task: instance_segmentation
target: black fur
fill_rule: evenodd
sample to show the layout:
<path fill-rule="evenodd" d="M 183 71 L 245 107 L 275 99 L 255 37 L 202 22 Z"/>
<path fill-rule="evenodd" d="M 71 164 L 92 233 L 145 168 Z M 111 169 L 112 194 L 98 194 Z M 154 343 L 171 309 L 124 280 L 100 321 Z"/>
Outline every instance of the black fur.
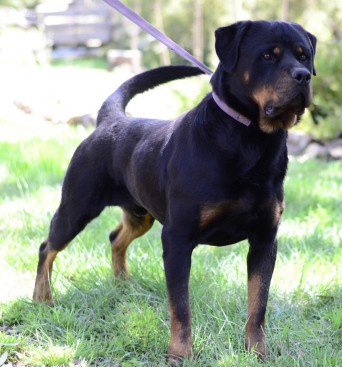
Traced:
<path fill-rule="evenodd" d="M 279 22 L 247 21 L 216 30 L 216 50 L 220 63 L 211 80 L 212 88 L 223 101 L 250 119 L 253 123 L 247 127 L 236 121 L 217 106 L 210 93 L 194 108 L 174 121 L 167 121 L 127 117 L 124 111 L 127 104 L 134 95 L 168 81 L 201 73 L 197 68 L 182 66 L 171 66 L 148 71 L 129 80 L 105 101 L 98 115 L 97 128 L 77 149 L 68 169 L 63 186 L 61 204 L 52 221 L 48 239 L 49 251 L 60 251 L 95 217 L 107 206 L 121 206 L 125 213 L 124 224 L 111 234 L 111 240 L 116 247 L 120 233 L 128 238 L 128 228 L 135 237 L 149 229 L 154 217 L 163 224 L 162 239 L 165 270 L 171 313 L 171 329 L 170 356 L 189 356 L 191 352 L 191 324 L 188 287 L 192 251 L 200 243 L 222 246 L 248 239 L 250 246 L 248 258 L 249 301 L 246 343 L 248 349 L 254 348 L 261 356 L 265 356 L 264 319 L 269 288 L 276 256 L 277 241 L 276 237 L 284 202 L 283 183 L 288 163 L 286 142 L 288 129 L 296 123 L 310 102 L 311 95 L 310 82 L 311 74 L 315 73 L 313 61 L 316 45 L 315 37 L 296 24 Z M 50 295 L 41 290 L 44 257 L 38 270 L 35 298 L 39 300 L 49 299 Z"/>

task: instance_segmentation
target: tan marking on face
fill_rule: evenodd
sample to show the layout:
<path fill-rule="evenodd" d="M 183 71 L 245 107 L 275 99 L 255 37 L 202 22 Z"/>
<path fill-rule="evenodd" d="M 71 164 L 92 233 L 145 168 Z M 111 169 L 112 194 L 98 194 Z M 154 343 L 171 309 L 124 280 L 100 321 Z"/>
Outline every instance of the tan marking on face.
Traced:
<path fill-rule="evenodd" d="M 248 85 L 250 78 L 250 73 L 247 69 L 243 74 L 243 79 L 246 85 L 247 83 Z"/>
<path fill-rule="evenodd" d="M 202 207 L 200 214 L 199 225 L 202 230 L 217 220 L 224 215 L 236 212 L 242 209 L 241 201 L 237 200 L 230 200 L 219 203 L 211 204 L 207 204 Z"/>
<path fill-rule="evenodd" d="M 264 111 L 265 106 L 268 102 L 272 101 L 273 104 L 277 104 L 279 101 L 279 97 L 273 87 L 269 86 L 265 86 L 259 89 L 258 89 L 253 92 L 252 96 L 255 102 L 258 104 L 260 111 Z"/>
<path fill-rule="evenodd" d="M 300 46 L 299 45 L 296 49 L 296 50 L 298 54 L 302 54 L 304 51 L 302 47 Z"/>
<path fill-rule="evenodd" d="M 259 126 L 262 131 L 269 134 L 275 132 L 280 129 L 287 130 L 288 130 L 296 124 L 298 120 L 298 116 L 293 112 L 291 110 L 287 110 L 289 111 L 286 111 L 280 115 L 275 117 L 276 118 L 270 118 L 266 116 L 260 110 L 259 122 Z"/>
<path fill-rule="evenodd" d="M 280 97 L 279 93 L 273 88 L 269 86 L 265 86 L 253 92 L 252 97 L 259 107 L 259 126 L 262 131 L 269 134 L 274 132 L 280 129 L 288 130 L 296 124 L 298 120 L 297 114 L 290 109 L 273 118 L 271 118 L 265 115 L 265 108 L 267 104 L 271 103 L 272 105 L 279 106 L 280 104 Z M 283 83 L 278 83 L 282 90 L 286 90 L 288 89 L 286 81 L 281 82 Z"/>
<path fill-rule="evenodd" d="M 181 323 L 178 319 L 172 305 L 170 305 L 169 310 L 170 310 L 171 328 L 171 338 L 168 352 L 170 357 L 177 358 L 191 357 L 192 353 L 191 325 L 191 320 L 189 320 L 189 327 L 184 330 Z"/>
<path fill-rule="evenodd" d="M 279 47 L 275 47 L 273 51 L 274 55 L 278 57 L 281 55 L 281 48 Z"/>

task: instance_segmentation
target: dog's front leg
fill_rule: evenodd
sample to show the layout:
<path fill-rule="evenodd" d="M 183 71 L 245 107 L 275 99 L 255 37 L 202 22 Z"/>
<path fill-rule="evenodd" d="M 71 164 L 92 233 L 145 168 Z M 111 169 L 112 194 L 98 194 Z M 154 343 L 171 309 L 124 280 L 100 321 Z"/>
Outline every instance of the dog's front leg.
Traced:
<path fill-rule="evenodd" d="M 249 239 L 250 247 L 247 259 L 248 275 L 248 319 L 246 325 L 246 346 L 249 351 L 255 351 L 262 360 L 266 356 L 265 335 L 265 315 L 270 284 L 275 264 L 277 249 L 277 244 L 275 232 L 267 238 L 261 238 L 259 235 Z"/>
<path fill-rule="evenodd" d="M 191 263 L 191 257 L 194 246 L 179 235 L 169 230 L 164 229 L 162 234 L 163 248 L 163 257 L 167 288 L 168 292 L 171 328 L 171 339 L 169 347 L 169 362 L 172 363 L 185 357 L 190 357 L 192 352 L 191 327 L 191 312 L 189 302 L 189 282 Z"/>

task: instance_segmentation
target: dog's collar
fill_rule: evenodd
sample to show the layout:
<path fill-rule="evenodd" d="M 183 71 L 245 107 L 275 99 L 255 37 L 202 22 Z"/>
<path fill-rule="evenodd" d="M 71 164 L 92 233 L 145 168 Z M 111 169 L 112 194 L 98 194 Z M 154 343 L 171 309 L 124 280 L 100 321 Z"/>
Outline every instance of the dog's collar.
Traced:
<path fill-rule="evenodd" d="M 228 106 L 225 102 L 221 100 L 215 92 L 212 92 L 212 96 L 217 105 L 227 114 L 234 119 L 239 122 L 246 126 L 248 126 L 251 124 L 251 120 L 250 120 L 246 117 L 242 115 L 234 109 Z"/>

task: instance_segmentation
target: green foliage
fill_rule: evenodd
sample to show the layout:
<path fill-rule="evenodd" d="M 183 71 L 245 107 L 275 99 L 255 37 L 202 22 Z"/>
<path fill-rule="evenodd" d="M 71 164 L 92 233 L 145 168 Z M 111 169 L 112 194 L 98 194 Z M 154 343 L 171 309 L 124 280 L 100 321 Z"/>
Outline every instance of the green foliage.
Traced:
<path fill-rule="evenodd" d="M 90 58 L 70 59 L 59 59 L 51 60 L 51 65 L 55 67 L 66 67 L 70 66 L 79 68 L 80 69 L 98 69 L 102 70 L 107 68 L 107 61 L 105 57 L 92 58 L 88 57 Z"/>
<path fill-rule="evenodd" d="M 42 1 L 38 0 L 1 0 L 0 3 L 0 7 L 2 6 L 18 8 L 18 9 L 27 8 L 34 8 Z"/>
<path fill-rule="evenodd" d="M 278 19 L 298 22 L 318 38 L 316 61 L 317 77 L 313 79 L 314 89 L 314 104 L 311 109 L 311 113 L 303 119 L 307 122 L 299 127 L 308 130 L 317 138 L 331 138 L 342 134 L 342 97 L 341 84 L 339 80 L 342 70 L 342 2 L 338 0 L 332 0 L 328 2 L 321 0 L 284 0 L 276 2 L 272 0 L 254 0 L 236 1 L 229 3 L 224 0 L 202 0 L 200 3 L 202 8 L 203 42 L 203 61 L 214 69 L 218 62 L 214 49 L 214 30 L 220 26 L 224 26 L 241 19 L 250 19 L 254 20 L 263 19 L 269 20 Z M 194 47 L 195 0 L 127 0 L 125 3 L 134 9 L 154 25 L 162 24 L 165 33 L 191 53 L 195 52 Z M 138 46 L 143 56 L 143 63 L 146 68 L 156 67 L 161 64 L 160 56 L 163 46 L 144 31 L 138 29 L 127 20 L 117 13 L 113 12 L 116 22 L 121 22 L 122 26 L 112 46 L 118 48 L 125 48 L 130 47 L 130 40 L 133 33 L 139 32 Z M 0 5 L 13 6 L 18 8 L 33 7 L 40 0 L 3 0 Z M 170 52 L 170 59 L 172 63 L 184 63 L 184 60 L 174 53 Z M 91 66 L 106 68 L 105 61 L 101 60 Z M 157 3 L 161 9 L 157 11 Z"/>
<path fill-rule="evenodd" d="M 332 138 L 342 134 L 342 97 L 341 84 L 338 77 L 342 72 L 341 60 L 342 50 L 342 3 L 338 0 L 326 2 L 322 0 L 311 1 L 301 0 L 290 0 L 275 2 L 271 0 L 235 2 L 229 5 L 223 0 L 203 0 L 202 4 L 203 20 L 203 61 L 214 68 L 218 61 L 214 51 L 214 38 L 213 31 L 217 28 L 241 19 L 250 19 L 254 20 L 263 19 L 269 20 L 280 19 L 297 22 L 301 24 L 318 38 L 316 61 L 317 76 L 314 80 L 314 103 L 310 111 L 304 118 L 305 122 L 300 128 L 308 130 L 317 138 Z M 193 46 L 194 0 L 169 0 L 162 2 L 162 14 L 165 33 L 189 51 L 193 53 Z M 161 47 L 157 41 L 141 42 L 144 58 L 144 63 L 147 68 L 154 67 L 160 64 L 158 53 Z M 139 9 L 143 16 L 151 22 L 156 25 L 156 16 L 153 6 L 154 2 L 145 0 L 140 2 Z M 171 62 L 180 63 L 185 62 L 175 54 L 171 53 Z M 136 1 L 131 0 L 130 5 L 134 6 Z M 145 37 L 145 33 L 141 31 L 141 38 Z"/>
<path fill-rule="evenodd" d="M 319 107 L 321 116 L 318 116 L 319 125 L 314 128 L 316 134 L 321 137 L 326 138 L 337 136 L 342 134 L 342 84 L 338 76 L 342 74 L 342 64 L 341 60 L 342 50 L 342 45 L 341 41 L 335 40 L 319 45 L 319 49 L 317 54 L 316 61 L 317 77 L 313 79 L 314 97 L 314 101 Z"/>

